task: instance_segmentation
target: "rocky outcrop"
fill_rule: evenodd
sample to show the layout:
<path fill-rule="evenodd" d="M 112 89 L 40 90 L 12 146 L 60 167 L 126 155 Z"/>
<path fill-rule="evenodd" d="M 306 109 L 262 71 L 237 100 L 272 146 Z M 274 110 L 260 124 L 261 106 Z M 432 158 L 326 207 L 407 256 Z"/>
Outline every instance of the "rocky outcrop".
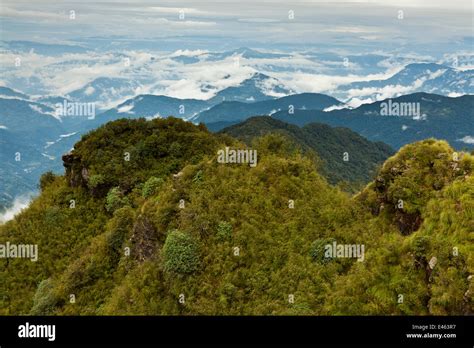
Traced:
<path fill-rule="evenodd" d="M 156 229 L 146 216 L 140 215 L 135 223 L 133 227 L 133 233 L 131 238 L 132 248 L 132 255 L 137 261 L 142 262 L 152 257 L 155 252 L 156 248 L 157 240 L 157 236 Z"/>
<path fill-rule="evenodd" d="M 67 179 L 70 186 L 73 187 L 87 187 L 89 177 L 89 173 L 87 168 L 82 165 L 80 157 L 71 152 L 62 156 L 63 164 L 65 168 L 65 175 Z"/>

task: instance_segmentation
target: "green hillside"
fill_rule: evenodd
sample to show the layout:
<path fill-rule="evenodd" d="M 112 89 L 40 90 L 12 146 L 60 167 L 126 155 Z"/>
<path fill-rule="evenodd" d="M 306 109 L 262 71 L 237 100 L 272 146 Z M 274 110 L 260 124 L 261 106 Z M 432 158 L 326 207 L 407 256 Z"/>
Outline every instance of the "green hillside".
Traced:
<path fill-rule="evenodd" d="M 267 116 L 251 117 L 242 123 L 225 128 L 221 132 L 243 141 L 248 144 L 256 137 L 271 133 L 277 133 L 282 134 L 289 138 L 307 154 L 316 153 L 321 162 L 320 173 L 332 184 L 343 182 L 350 183 L 355 186 L 365 184 L 374 177 L 377 169 L 394 151 L 386 144 L 379 142 L 371 142 L 347 128 L 338 127 L 334 128 L 324 124 L 316 123 L 311 123 L 301 128 Z M 347 153 L 347 161 L 344 161 L 344 153 Z"/>
<path fill-rule="evenodd" d="M 474 232 L 474 157 L 466 153 L 457 153 L 445 142 L 430 139 L 405 146 L 382 166 L 374 181 L 353 197 L 330 185 L 318 172 L 314 157 L 301 152 L 282 134 L 268 134 L 255 139 L 249 147 L 258 152 L 258 165 L 217 163 L 217 151 L 226 147 L 245 150 L 248 146 L 226 135 L 210 133 L 203 127 L 172 118 L 161 120 L 120 120 L 109 123 L 84 137 L 64 159 L 66 168 L 64 177 L 45 173 L 41 180 L 42 193 L 27 210 L 0 228 L 0 243 L 38 243 L 38 262 L 22 259 L 0 259 L 0 314 L 114 315 L 227 315 L 358 315 L 473 314 Z M 328 257 L 326 246 L 336 245 L 354 245 L 365 251 L 357 257 Z"/>

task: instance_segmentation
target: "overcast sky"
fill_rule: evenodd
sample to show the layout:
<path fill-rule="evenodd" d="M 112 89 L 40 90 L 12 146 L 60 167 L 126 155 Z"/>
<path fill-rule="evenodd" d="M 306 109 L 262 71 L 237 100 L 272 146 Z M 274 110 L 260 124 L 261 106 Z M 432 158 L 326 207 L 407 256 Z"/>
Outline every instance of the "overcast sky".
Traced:
<path fill-rule="evenodd" d="M 430 51 L 472 50 L 473 40 L 472 0 L 416 0 L 286 1 L 279 0 L 263 1 L 254 0 L 222 1 L 67 1 L 62 2 L 38 0 L 33 1 L 1 0 L 1 40 L 26 40 L 53 43 L 95 36 L 124 36 L 132 39 L 181 37 L 183 48 L 197 39 L 209 44 L 208 50 L 217 49 L 219 45 L 250 46 L 269 46 L 285 48 L 290 45 L 315 46 L 354 50 L 358 48 L 371 50 L 404 48 L 408 50 L 422 50 L 424 54 Z M 75 19 L 69 18 L 73 10 Z"/>

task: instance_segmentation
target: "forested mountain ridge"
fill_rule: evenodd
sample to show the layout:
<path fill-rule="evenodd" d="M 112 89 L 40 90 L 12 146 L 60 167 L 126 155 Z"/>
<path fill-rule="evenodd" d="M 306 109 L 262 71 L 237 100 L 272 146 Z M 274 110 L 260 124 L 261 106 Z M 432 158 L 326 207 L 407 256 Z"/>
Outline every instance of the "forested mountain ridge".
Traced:
<path fill-rule="evenodd" d="M 37 262 L 18 258 L 0 259 L 0 313 L 6 315 L 27 314 L 80 315 L 179 315 L 207 314 L 252 315 L 354 315 L 473 314 L 474 249 L 472 237 L 474 214 L 473 155 L 454 151 L 446 142 L 430 139 L 407 145 L 385 162 L 373 182 L 353 197 L 332 186 L 319 174 L 313 157 L 307 157 L 281 134 L 267 134 L 246 145 L 224 134 L 211 134 L 203 127 L 171 118 L 163 120 L 120 120 L 109 123 L 86 135 L 64 159 L 66 174 L 59 176 L 47 173 L 41 177 L 41 195 L 15 219 L 0 227 L 0 242 L 38 244 Z M 258 151 L 258 163 L 254 168 L 244 163 L 218 163 L 217 151 L 227 148 Z M 328 257 L 325 252 L 326 245 L 358 245 L 363 252 L 357 257 Z"/>
<path fill-rule="evenodd" d="M 292 114 L 285 110 L 276 112 L 271 116 L 283 121 L 301 126 L 315 122 L 324 123 L 334 127 L 347 127 L 372 141 L 382 141 L 396 149 L 410 143 L 432 137 L 448 141 L 451 146 L 457 149 L 472 149 L 473 145 L 470 140 L 474 132 L 474 95 L 465 95 L 457 97 L 449 97 L 427 93 L 414 93 L 394 98 L 391 98 L 360 106 L 354 109 L 337 109 L 327 112 L 316 110 L 307 110 L 295 109 Z"/>
<path fill-rule="evenodd" d="M 390 156 L 394 154 L 394 150 L 382 142 L 371 142 L 347 128 L 337 127 L 331 127 L 327 125 L 318 123 L 311 123 L 300 128 L 295 125 L 288 124 L 268 116 L 251 117 L 241 123 L 225 128 L 219 132 L 241 140 L 250 145 L 253 139 L 269 133 L 281 133 L 299 145 L 304 152 L 314 151 L 321 161 L 320 172 L 331 184 L 344 182 L 354 184 L 365 184 L 374 178 L 377 168 Z"/>
<path fill-rule="evenodd" d="M 301 93 L 278 97 L 257 97 L 255 101 L 246 97 L 262 86 L 260 82 L 267 81 L 267 77 L 258 74 L 240 87 L 224 89 L 223 94 L 207 100 L 183 99 L 159 95 L 141 94 L 122 102 L 115 107 L 107 110 L 96 109 L 93 102 L 82 106 L 64 97 L 47 97 L 29 96 L 8 88 L 0 90 L 0 106 L 5 110 L 0 113 L 0 157 L 5 164 L 0 177 L 0 213 L 12 206 L 14 199 L 24 195 L 36 194 L 36 185 L 41 173 L 50 170 L 59 174 L 62 168 L 61 155 L 70 150 L 82 135 L 107 122 L 123 118 L 164 118 L 172 116 L 198 123 L 203 122 L 210 131 L 218 131 L 257 115 L 270 115 L 276 119 L 302 127 L 309 123 L 322 123 L 334 127 L 346 127 L 373 142 L 383 142 L 396 149 L 406 144 L 432 137 L 447 140 L 451 146 L 459 150 L 472 150 L 474 140 L 474 96 L 468 95 L 453 98 L 429 93 L 415 93 L 362 105 L 354 109 L 348 108 L 341 109 L 344 105 L 338 100 L 327 95 L 315 93 Z M 77 116 L 63 115 L 61 109 L 66 110 L 66 104 L 73 109 L 77 106 Z M 386 108 L 390 115 L 381 115 Z M 402 110 L 400 115 L 391 111 Z M 405 108 L 412 113 L 404 114 Z M 350 160 L 349 165 L 358 163 Z M 358 173 L 354 179 L 361 179 Z M 398 107 L 393 110 L 389 106 Z"/>
<path fill-rule="evenodd" d="M 300 93 L 274 99 L 266 100 L 252 103 L 239 101 L 226 101 L 213 106 L 207 110 L 201 112 L 192 120 L 196 122 L 201 122 L 206 124 L 220 122 L 236 122 L 244 120 L 252 116 L 259 115 L 269 115 L 277 111 L 301 109 L 304 110 L 323 110 L 328 107 L 341 105 L 340 101 L 327 95 L 315 93 Z"/>

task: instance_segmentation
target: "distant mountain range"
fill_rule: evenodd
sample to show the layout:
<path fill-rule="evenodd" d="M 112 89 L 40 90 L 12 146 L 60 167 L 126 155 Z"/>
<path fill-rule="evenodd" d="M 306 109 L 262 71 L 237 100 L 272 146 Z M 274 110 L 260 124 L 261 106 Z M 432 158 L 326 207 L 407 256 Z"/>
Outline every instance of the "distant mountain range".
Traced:
<path fill-rule="evenodd" d="M 101 124 L 108 121 L 123 118 L 138 118 L 142 117 L 149 118 L 162 118 L 170 116 L 174 116 L 180 118 L 187 119 L 191 118 L 212 105 L 208 101 L 192 99 L 180 99 L 166 96 L 148 95 L 140 95 L 136 97 L 128 100 L 114 108 L 107 111 L 97 116 L 93 123 L 97 124 Z"/>
<path fill-rule="evenodd" d="M 87 132 L 107 122 L 121 118 L 151 118 L 174 116 L 197 123 L 204 123 L 211 131 L 217 131 L 255 116 L 271 115 L 275 119 L 300 126 L 315 122 L 337 127 L 346 127 L 375 142 L 381 141 L 396 149 L 408 143 L 431 137 L 447 140 L 456 149 L 474 149 L 474 96 L 449 97 L 430 93 L 416 93 L 365 104 L 353 109 L 334 97 L 317 93 L 307 93 L 295 94 L 277 79 L 262 73 L 256 73 L 238 85 L 222 89 L 208 100 L 171 98 L 167 96 L 146 94 L 127 99 L 113 108 L 104 111 L 98 108 L 95 118 L 57 116 L 56 103 L 87 103 L 99 98 L 105 99 L 134 93 L 140 85 L 121 79 L 98 79 L 66 96 L 34 96 L 6 87 L 0 87 L 0 115 L 1 145 L 0 154 L 3 160 L 0 205 L 10 203 L 12 198 L 35 187 L 40 174 L 48 170 L 61 171 L 62 167 L 58 159 L 74 145 Z M 389 79 L 353 83 L 341 88 L 337 94 L 350 94 L 362 98 L 370 95 L 376 99 L 383 96 L 378 91 L 399 86 L 415 85 L 418 90 L 428 89 L 444 94 L 456 94 L 473 93 L 473 70 L 459 70 L 436 64 L 410 64 Z M 419 107 L 419 114 L 382 116 L 383 104 L 412 104 Z M 260 52 L 242 48 L 239 55 L 258 56 Z M 14 154 L 21 152 L 21 162 L 15 160 Z M 206 59 L 211 59 L 214 54 L 207 54 Z M 356 91 L 368 91 L 359 95 Z M 214 86 L 204 87 L 213 90 Z"/>
<path fill-rule="evenodd" d="M 60 159 L 61 153 L 68 151 L 72 146 L 71 142 L 64 147 L 57 147 L 53 152 L 50 146 L 64 138 L 61 137 L 67 134 L 68 123 L 55 116 L 55 110 L 49 106 L 34 101 L 28 96 L 7 88 L 1 88 L 0 93 L 0 159 L 2 163 L 0 171 L 0 209 L 12 202 L 15 197 L 36 190 L 38 180 L 41 174 L 48 170 L 60 171 L 62 167 Z"/>
<path fill-rule="evenodd" d="M 25 99 L 29 99 L 29 97 L 27 95 L 20 92 L 7 87 L 1 86 L 0 87 L 0 97 L 5 98 L 14 98 Z"/>
<path fill-rule="evenodd" d="M 218 92 L 210 101 L 213 105 L 219 102 L 229 101 L 250 102 L 254 102 L 272 99 L 276 97 L 281 97 L 293 93 L 290 89 L 286 88 L 280 81 L 267 75 L 260 73 L 256 73 L 250 78 L 245 80 L 237 86 L 232 87 L 228 87 Z"/>
<path fill-rule="evenodd" d="M 35 191 L 37 187 L 38 179 L 42 173 L 54 165 L 53 163 L 42 156 L 41 152 L 34 143 L 30 145 L 26 142 L 19 139 L 12 132 L 0 127 L 0 160 L 2 164 L 0 167 L 0 211 L 11 203 L 17 197 Z"/>
<path fill-rule="evenodd" d="M 54 116 L 55 110 L 43 104 L 23 99 L 11 98 L 0 98 L 0 110 L 2 110 L 0 116 L 0 126 L 15 134 L 18 141 L 26 141 L 32 144 L 38 144 L 43 143 L 48 140 L 51 135 L 56 134 L 60 134 L 63 130 L 61 120 Z"/>
<path fill-rule="evenodd" d="M 339 86 L 336 96 L 347 98 L 357 98 L 361 99 L 368 98 L 375 100 L 385 99 L 389 96 L 398 96 L 409 93 L 422 92 L 437 94 L 448 96 L 455 96 L 467 94 L 474 94 L 474 70 L 459 70 L 443 65 L 431 63 L 414 63 L 406 66 L 400 71 L 389 78 L 382 80 L 373 80 L 369 81 L 355 82 L 345 85 Z"/>
<path fill-rule="evenodd" d="M 73 101 L 88 102 L 98 103 L 98 109 L 114 101 L 123 99 L 138 94 L 143 85 L 140 82 L 124 78 L 116 78 L 102 77 L 96 79 L 77 90 L 68 93 L 67 98 Z"/>
<path fill-rule="evenodd" d="M 0 41 L 0 49 L 22 57 L 32 54 L 48 57 L 40 69 L 23 69 L 22 74 L 16 74 L 15 69 L 5 69 L 2 78 L 2 85 L 17 88 L 30 95 L 60 95 L 75 101 L 93 101 L 97 103 L 97 107 L 104 110 L 142 94 L 166 95 L 175 97 L 210 98 L 226 87 L 231 89 L 216 98 L 217 102 L 233 100 L 248 102 L 305 92 L 325 93 L 344 101 L 358 99 L 374 101 L 416 92 L 434 93 L 449 96 L 473 93 L 473 72 L 470 58 L 462 59 L 463 53 L 458 53 L 459 61 L 456 65 L 449 56 L 434 58 L 428 63 L 424 57 L 408 54 L 398 54 L 378 52 L 355 54 L 335 52 L 326 50 L 282 50 L 242 47 L 226 47 L 224 51 L 197 50 L 166 47 L 167 43 L 160 43 L 159 50 L 153 49 L 154 42 L 138 41 L 129 42 L 120 37 L 120 48 L 111 44 L 109 39 L 96 37 L 64 44 L 47 44 L 28 41 Z M 253 80 L 261 79 L 260 88 L 252 90 L 246 86 L 247 80 L 241 81 L 253 71 L 256 75 Z M 70 81 L 68 72 L 81 71 L 85 71 L 78 78 Z M 367 79 L 372 76 L 387 76 L 387 72 L 397 72 L 392 76 Z M 249 93 L 234 93 L 232 88 L 239 88 Z M 312 75 L 316 76 L 307 83 L 300 80 Z M 137 43 L 148 53 L 143 55 L 137 47 Z"/>
<path fill-rule="evenodd" d="M 158 95 L 141 95 L 127 100 L 116 107 L 106 111 L 100 115 L 94 123 L 101 123 L 123 117 L 129 118 L 144 117 L 150 118 L 174 116 L 179 118 L 197 120 L 200 113 L 212 108 L 221 103 L 233 102 L 248 105 L 257 105 L 253 102 L 271 101 L 275 99 L 270 95 L 285 95 L 292 92 L 281 87 L 278 81 L 264 74 L 256 73 L 250 78 L 243 81 L 239 86 L 229 87 L 220 91 L 212 98 L 208 100 L 186 99 L 181 99 Z M 258 104 L 257 109 L 262 111 L 262 105 L 264 111 L 269 108 L 263 106 L 271 104 Z M 225 115 L 217 116 L 209 116 L 214 122 L 218 117 L 225 118 Z M 206 115 L 197 121 L 207 122 Z M 256 114 L 246 112 L 247 117 Z M 329 106 L 335 104 L 327 102 L 325 105 Z M 326 100 L 333 99 L 324 95 Z"/>
<path fill-rule="evenodd" d="M 301 126 L 314 122 L 324 123 L 333 126 L 340 126 L 349 128 L 372 141 L 382 141 L 397 149 L 406 144 L 431 137 L 446 140 L 454 147 L 458 149 L 474 149 L 474 143 L 471 139 L 474 135 L 474 96 L 469 95 L 453 98 L 433 94 L 421 93 L 415 93 L 396 98 L 363 105 L 355 109 L 344 109 L 327 112 L 316 110 L 295 110 L 294 114 L 289 114 L 286 110 L 275 113 L 273 117 L 283 121 Z M 414 111 L 418 106 L 420 111 L 409 115 L 383 115 L 383 111 L 390 106 L 398 105 L 402 108 L 412 106 Z"/>
<path fill-rule="evenodd" d="M 291 113 L 294 109 L 307 110 L 323 110 L 328 107 L 341 105 L 341 102 L 334 98 L 323 94 L 311 93 L 305 93 L 301 94 L 297 94 L 275 99 L 262 101 L 253 103 L 245 103 L 236 101 L 228 102 L 223 102 L 214 106 L 211 108 L 202 112 L 191 120 L 195 122 L 209 123 L 239 121 L 255 115 L 270 115 L 279 111 L 285 110 Z"/>

